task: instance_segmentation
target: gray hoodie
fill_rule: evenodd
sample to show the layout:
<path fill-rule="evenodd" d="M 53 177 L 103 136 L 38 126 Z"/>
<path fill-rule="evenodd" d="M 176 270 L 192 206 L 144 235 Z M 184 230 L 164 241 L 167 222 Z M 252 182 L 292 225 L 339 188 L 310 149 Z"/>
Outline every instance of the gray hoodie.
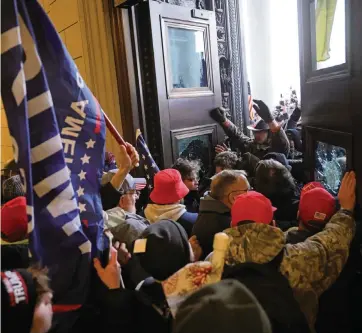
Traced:
<path fill-rule="evenodd" d="M 120 207 L 116 207 L 106 211 L 107 217 L 105 220 L 105 226 L 110 230 L 113 235 L 114 239 L 122 243 L 126 243 L 127 249 L 132 251 L 132 244 L 135 240 L 139 238 L 142 233 L 150 224 L 148 220 L 141 216 L 136 214 L 127 212 Z"/>

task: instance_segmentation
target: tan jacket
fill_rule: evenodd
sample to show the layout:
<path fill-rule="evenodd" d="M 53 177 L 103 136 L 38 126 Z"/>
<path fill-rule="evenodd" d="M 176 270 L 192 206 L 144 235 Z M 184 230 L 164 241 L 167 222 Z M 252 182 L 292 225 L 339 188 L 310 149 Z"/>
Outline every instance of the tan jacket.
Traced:
<path fill-rule="evenodd" d="M 226 258 L 226 264 L 233 265 L 244 262 L 267 263 L 274 259 L 283 249 L 284 255 L 280 267 L 280 272 L 288 279 L 297 300 L 311 328 L 314 329 L 318 308 L 318 300 L 321 294 L 335 282 L 348 258 L 350 244 L 355 232 L 355 219 L 341 210 L 335 214 L 327 224 L 324 230 L 318 233 L 301 243 L 295 244 L 286 244 L 284 233 L 278 228 L 263 224 L 250 224 L 242 225 L 236 228 L 231 228 L 224 231 L 230 236 L 230 246 Z"/>

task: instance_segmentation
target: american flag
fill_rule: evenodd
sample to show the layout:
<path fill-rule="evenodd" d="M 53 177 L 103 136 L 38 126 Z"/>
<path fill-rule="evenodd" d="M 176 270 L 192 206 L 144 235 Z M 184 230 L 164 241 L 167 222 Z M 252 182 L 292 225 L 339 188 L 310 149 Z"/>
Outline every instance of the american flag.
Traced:
<path fill-rule="evenodd" d="M 30 254 L 33 260 L 49 268 L 54 298 L 55 307 L 69 309 L 79 308 L 86 299 L 90 273 L 91 258 L 109 244 L 102 240 L 103 222 L 102 207 L 99 195 L 99 181 L 102 172 L 105 140 L 105 124 L 100 106 L 83 80 L 76 66 L 46 14 L 37 1 L 17 0 L 2 1 L 2 20 L 1 24 L 2 36 L 1 60 L 2 80 L 1 92 L 14 149 L 14 156 L 19 168 L 26 192 Z"/>
<path fill-rule="evenodd" d="M 258 120 L 258 116 L 253 106 L 254 104 L 253 99 L 251 93 L 250 82 L 248 82 L 248 104 L 249 114 L 249 118 L 251 122 L 251 124 L 256 124 L 256 123 Z"/>
<path fill-rule="evenodd" d="M 145 173 L 145 177 L 147 182 L 147 188 L 152 191 L 153 185 L 153 179 L 155 174 L 160 171 L 152 156 L 140 130 L 138 129 L 136 132 L 136 147 L 140 157 L 140 165 L 143 169 Z"/>

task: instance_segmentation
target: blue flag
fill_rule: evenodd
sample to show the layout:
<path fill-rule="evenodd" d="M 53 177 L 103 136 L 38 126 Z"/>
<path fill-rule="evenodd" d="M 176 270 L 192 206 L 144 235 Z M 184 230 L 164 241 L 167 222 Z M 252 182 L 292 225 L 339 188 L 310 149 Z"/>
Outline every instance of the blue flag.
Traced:
<path fill-rule="evenodd" d="M 50 269 L 55 304 L 81 305 L 85 301 L 89 279 L 91 258 L 99 251 L 103 251 L 102 244 L 103 221 L 101 201 L 99 196 L 100 180 L 104 160 L 105 124 L 101 108 L 82 78 L 75 64 L 65 48 L 58 34 L 43 9 L 36 1 L 14 0 L 2 1 L 2 19 L 1 26 L 2 38 L 1 59 L 2 81 L 1 92 L 14 149 L 14 154 L 26 191 L 30 253 L 33 260 Z"/>
<path fill-rule="evenodd" d="M 149 191 L 153 189 L 153 180 L 156 173 L 160 171 L 152 156 L 140 130 L 137 130 L 136 137 L 136 147 L 140 157 L 140 166 L 144 169 L 146 181 L 147 181 L 147 187 Z"/>

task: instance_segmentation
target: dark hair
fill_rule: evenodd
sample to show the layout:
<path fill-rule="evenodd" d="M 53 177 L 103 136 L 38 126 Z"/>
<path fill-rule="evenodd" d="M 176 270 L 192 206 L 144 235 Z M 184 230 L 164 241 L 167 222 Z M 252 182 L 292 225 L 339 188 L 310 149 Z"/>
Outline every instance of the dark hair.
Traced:
<path fill-rule="evenodd" d="M 200 162 L 197 160 L 192 160 L 192 161 L 182 158 L 178 158 L 172 168 L 178 170 L 180 173 L 183 180 L 190 178 L 197 177 L 199 173 L 200 169 Z"/>
<path fill-rule="evenodd" d="M 220 167 L 225 170 L 225 169 L 229 169 L 230 170 L 235 169 L 238 161 L 238 158 L 236 154 L 230 151 L 226 151 L 216 155 L 214 162 L 215 167 Z"/>
<path fill-rule="evenodd" d="M 268 160 L 263 160 L 259 162 L 256 170 L 255 181 L 255 190 L 261 193 L 270 199 L 275 196 L 294 194 L 296 191 L 296 186 L 293 178 L 291 174 L 287 168 L 280 163 L 274 160 L 270 159 Z"/>

